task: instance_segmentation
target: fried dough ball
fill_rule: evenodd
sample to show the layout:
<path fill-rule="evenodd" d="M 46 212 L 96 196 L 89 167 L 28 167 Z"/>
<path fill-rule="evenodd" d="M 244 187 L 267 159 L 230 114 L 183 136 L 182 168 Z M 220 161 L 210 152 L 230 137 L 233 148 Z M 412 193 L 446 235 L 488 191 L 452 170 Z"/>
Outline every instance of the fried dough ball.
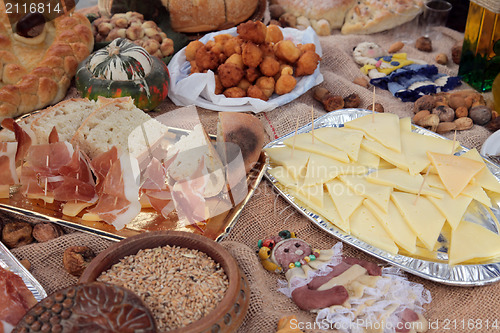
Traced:
<path fill-rule="evenodd" d="M 264 43 L 266 39 L 267 29 L 263 22 L 259 21 L 253 21 L 249 20 L 248 22 L 242 23 L 237 26 L 237 32 L 240 37 L 241 38 L 246 41 L 250 41 L 254 43 L 259 44 Z"/>
<path fill-rule="evenodd" d="M 190 73 L 192 74 L 195 73 L 200 73 L 199 67 L 197 66 L 196 61 L 192 60 L 194 61 L 190 61 L 191 69 Z"/>
<path fill-rule="evenodd" d="M 233 87 L 237 85 L 244 76 L 244 71 L 236 65 L 232 63 L 224 63 L 218 67 L 218 75 L 222 84 L 226 88 Z"/>
<path fill-rule="evenodd" d="M 241 54 L 242 50 L 241 45 L 242 47 L 243 40 L 238 37 L 233 37 L 229 39 L 224 43 L 224 52 L 227 57 L 229 57 L 233 54 Z"/>
<path fill-rule="evenodd" d="M 275 81 L 273 77 L 262 76 L 257 79 L 257 80 L 255 84 L 258 88 L 259 87 L 262 91 L 268 98 L 273 94 L 275 86 Z"/>
<path fill-rule="evenodd" d="M 245 72 L 245 76 L 248 81 L 252 83 L 259 77 L 261 76 L 261 74 L 258 68 L 252 67 L 248 67 Z"/>
<path fill-rule="evenodd" d="M 185 52 L 186 60 L 189 61 L 195 60 L 195 56 L 198 49 L 204 46 L 204 45 L 201 41 L 197 40 L 189 43 L 186 47 Z"/>
<path fill-rule="evenodd" d="M 195 60 L 198 67 L 201 73 L 202 71 L 209 69 L 214 69 L 218 66 L 219 62 L 219 59 L 216 53 L 209 51 L 206 46 L 200 48 L 196 51 Z"/>
<path fill-rule="evenodd" d="M 275 81 L 277 81 L 281 75 L 286 75 L 284 74 L 292 75 L 293 77 L 293 72 L 294 72 L 293 68 L 291 65 L 282 63 L 281 65 L 280 63 L 280 69 L 276 75 L 274 77 Z"/>
<path fill-rule="evenodd" d="M 219 44 L 224 45 L 229 39 L 233 38 L 233 36 L 229 34 L 219 34 L 221 35 L 216 35 L 213 37 L 216 44 Z"/>
<path fill-rule="evenodd" d="M 238 83 L 237 87 L 238 87 L 242 89 L 246 92 L 249 87 L 250 85 L 251 87 L 251 83 L 246 79 L 244 78 Z"/>
<path fill-rule="evenodd" d="M 283 40 L 275 44 L 275 53 L 278 58 L 283 60 L 289 63 L 295 63 L 300 56 L 301 53 L 300 50 L 292 41 L 288 40 Z"/>
<path fill-rule="evenodd" d="M 283 40 L 283 34 L 279 26 L 271 24 L 267 26 L 266 35 L 265 41 L 268 43 L 276 43 L 282 40 Z"/>
<path fill-rule="evenodd" d="M 247 96 L 249 97 L 256 98 L 266 101 L 268 100 L 268 98 L 262 90 L 258 87 L 254 85 L 252 85 L 248 88 L 247 92 Z"/>
<path fill-rule="evenodd" d="M 236 54 L 236 53 L 232 55 L 224 62 L 227 63 L 232 63 L 236 65 L 243 70 L 245 66 L 244 65 L 242 58 L 243 57 L 239 54 Z"/>
<path fill-rule="evenodd" d="M 233 87 L 226 89 L 223 93 L 225 97 L 230 98 L 237 98 L 246 97 L 246 92 L 242 89 L 238 87 Z"/>
<path fill-rule="evenodd" d="M 280 63 L 274 57 L 266 56 L 262 61 L 259 66 L 260 70 L 260 72 L 266 76 L 274 76 L 279 73 L 280 67 Z"/>
<path fill-rule="evenodd" d="M 309 43 L 305 44 L 299 44 L 296 46 L 300 49 L 301 53 L 302 54 L 306 52 L 307 51 L 311 51 L 316 52 L 316 47 L 314 43 Z"/>
<path fill-rule="evenodd" d="M 255 44 L 251 42 L 247 42 L 243 44 L 242 49 L 242 53 L 243 63 L 249 67 L 258 67 L 261 62 L 263 58 L 263 54 L 259 47 Z"/>
<path fill-rule="evenodd" d="M 218 75 L 216 74 L 214 75 L 215 83 L 215 89 L 214 93 L 217 95 L 222 94 L 224 90 L 224 88 Z"/>
<path fill-rule="evenodd" d="M 294 76 L 287 74 L 285 74 L 280 76 L 280 78 L 276 81 L 275 88 L 275 93 L 279 95 L 282 95 L 288 93 L 294 89 L 296 85 L 297 82 Z"/>
<path fill-rule="evenodd" d="M 313 51 L 306 51 L 298 60 L 296 64 L 296 73 L 295 71 L 296 76 L 300 76 L 309 75 L 313 74 L 318 65 L 319 59 L 320 61 L 320 56 Z"/>
<path fill-rule="evenodd" d="M 259 47 L 261 50 L 263 54 L 263 57 L 269 56 L 273 56 L 271 57 L 275 58 L 274 48 L 274 44 L 268 43 L 262 43 L 264 44 L 260 44 Z"/>

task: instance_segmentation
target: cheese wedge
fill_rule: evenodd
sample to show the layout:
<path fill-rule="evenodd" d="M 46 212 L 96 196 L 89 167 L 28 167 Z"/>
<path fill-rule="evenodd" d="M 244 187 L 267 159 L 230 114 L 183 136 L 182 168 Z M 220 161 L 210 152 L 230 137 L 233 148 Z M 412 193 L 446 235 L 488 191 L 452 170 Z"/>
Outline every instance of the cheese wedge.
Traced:
<path fill-rule="evenodd" d="M 309 133 L 303 133 L 287 139 L 282 142 L 289 147 L 293 147 L 295 141 L 295 149 L 317 154 L 329 157 L 344 162 L 349 162 L 349 157 L 345 152 L 324 143 L 317 139 L 313 140 L 313 136 Z"/>
<path fill-rule="evenodd" d="M 437 174 L 438 173 L 434 174 L 429 173 L 426 177 L 426 183 L 431 187 L 443 190 L 447 190 L 446 189 L 444 185 L 441 180 Z"/>
<path fill-rule="evenodd" d="M 438 198 L 442 198 L 442 193 L 432 188 L 424 182 L 424 178 L 421 174 L 411 175 L 405 171 L 398 168 L 391 169 L 387 169 L 375 171 L 366 176 L 367 181 L 376 184 L 388 186 L 406 192 L 417 194 L 420 192 L 423 195 L 433 196 Z"/>
<path fill-rule="evenodd" d="M 430 163 L 430 161 L 427 155 L 427 151 L 445 154 L 450 154 L 454 149 L 454 145 L 453 141 L 427 135 L 423 135 L 413 132 L 403 131 L 401 134 L 401 140 L 402 150 L 407 160 L 409 173 L 413 175 L 421 172 L 425 172 Z M 455 142 L 455 146 L 458 146 L 458 142 Z"/>
<path fill-rule="evenodd" d="M 394 151 L 386 147 L 378 142 L 365 139 L 363 139 L 361 145 L 362 148 L 367 151 L 380 157 L 381 158 L 403 170 L 409 170 L 409 164 L 404 153 Z"/>
<path fill-rule="evenodd" d="M 441 230 L 445 222 L 445 218 L 433 204 L 425 197 L 421 196 L 416 201 L 417 197 L 415 194 L 400 192 L 393 192 L 391 195 L 391 199 L 397 207 L 409 226 L 428 250 L 433 250 L 435 244 L 438 239 Z"/>
<path fill-rule="evenodd" d="M 357 161 L 361 142 L 363 138 L 364 134 L 360 131 L 342 128 L 323 127 L 315 130 L 314 134 L 316 138 L 324 143 L 332 146 L 347 153 L 347 154 L 352 161 Z"/>
<path fill-rule="evenodd" d="M 410 253 L 416 253 L 416 234 L 410 228 L 395 205 L 391 201 L 389 204 L 388 213 L 384 212 L 370 200 L 364 200 L 363 205 L 370 210 L 371 213 L 376 217 L 387 233 L 398 246 Z"/>
<path fill-rule="evenodd" d="M 449 264 L 453 265 L 473 260 L 476 262 L 500 256 L 500 236 L 484 227 L 474 223 L 465 221 L 461 221 L 456 230 L 452 231 L 451 244 L 449 251 Z"/>
<path fill-rule="evenodd" d="M 466 186 L 466 187 L 462 192 L 462 194 L 476 200 L 481 203 L 488 207 L 492 207 L 492 203 L 491 200 L 487 194 L 479 184 L 475 183 L 471 183 Z"/>
<path fill-rule="evenodd" d="M 428 155 L 433 165 L 436 169 L 440 178 L 447 190 L 453 198 L 457 197 L 465 188 L 476 174 L 484 168 L 485 164 L 468 158 L 447 154 L 428 152 Z"/>
<path fill-rule="evenodd" d="M 440 191 L 444 197 L 440 198 L 441 199 L 429 196 L 428 198 L 441 213 L 446 219 L 450 227 L 454 230 L 457 228 L 465 213 L 468 207 L 472 200 L 472 197 L 461 195 L 457 196 L 456 198 L 452 198 L 447 191 L 436 189 L 436 191 Z"/>
<path fill-rule="evenodd" d="M 498 179 L 493 175 L 485 163 L 478 151 L 474 148 L 463 154 L 462 156 L 479 162 L 485 165 L 484 169 L 477 174 L 474 178 L 476 183 L 483 187 L 483 188 L 493 192 L 500 193 L 500 183 Z"/>
<path fill-rule="evenodd" d="M 291 176 L 290 174 L 284 166 L 277 166 L 268 170 L 269 174 L 275 178 L 279 183 L 288 188 L 297 188 L 301 185 L 298 180 Z"/>
<path fill-rule="evenodd" d="M 399 120 L 401 133 L 402 132 L 411 132 L 412 130 L 412 121 L 411 117 L 404 117 Z"/>
<path fill-rule="evenodd" d="M 285 146 L 283 147 L 277 147 L 269 148 L 265 149 L 265 153 L 269 156 L 271 162 L 275 164 L 283 166 L 290 174 L 294 179 L 298 180 L 302 176 L 304 176 L 306 169 L 306 165 L 308 161 L 310 153 L 299 150 L 293 150 L 293 154 L 291 148 Z"/>
<path fill-rule="evenodd" d="M 308 202 L 312 202 L 315 205 L 319 207 L 323 207 L 324 197 L 324 195 L 323 184 L 315 184 L 317 185 L 307 186 L 301 186 L 297 187 L 297 191 L 306 198 Z"/>
<path fill-rule="evenodd" d="M 346 184 L 353 192 L 370 200 L 378 206 L 383 212 L 388 212 L 388 209 L 392 187 L 372 183 L 367 181 L 365 177 L 360 176 L 343 175 L 339 176 L 340 180 Z"/>
<path fill-rule="evenodd" d="M 312 185 L 320 183 L 325 183 L 341 174 L 362 174 L 368 171 L 366 167 L 352 163 L 346 163 L 321 155 L 311 153 L 309 159 L 306 169 L 304 180 L 304 185 Z"/>
<path fill-rule="evenodd" d="M 344 124 L 345 127 L 363 131 L 367 135 L 386 147 L 396 152 L 401 152 L 400 127 L 399 118 L 396 114 L 386 113 L 376 113 L 368 115 L 349 121 Z"/>
<path fill-rule="evenodd" d="M 376 169 L 379 167 L 380 161 L 381 160 L 379 156 L 367 151 L 367 150 L 361 148 L 358 153 L 358 156 L 357 163 L 366 167 Z"/>
<path fill-rule="evenodd" d="M 398 248 L 392 239 L 375 217 L 365 206 L 362 206 L 354 212 L 350 219 L 351 234 L 363 241 L 378 248 L 393 254 L 398 253 Z"/>
<path fill-rule="evenodd" d="M 338 211 L 340 216 L 344 223 L 347 223 L 350 217 L 354 211 L 360 207 L 364 199 L 364 197 L 356 194 L 352 191 L 346 185 L 340 181 L 335 179 L 325 184 L 328 193 Z"/>

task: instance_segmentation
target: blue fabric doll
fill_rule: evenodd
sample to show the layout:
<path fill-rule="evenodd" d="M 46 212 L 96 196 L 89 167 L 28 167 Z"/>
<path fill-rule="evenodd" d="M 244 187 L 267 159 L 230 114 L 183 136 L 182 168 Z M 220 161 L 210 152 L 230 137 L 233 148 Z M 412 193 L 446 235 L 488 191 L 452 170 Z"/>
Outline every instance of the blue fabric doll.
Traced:
<path fill-rule="evenodd" d="M 364 42 L 357 45 L 353 52 L 354 61 L 362 66 L 361 71 L 370 77 L 370 83 L 375 86 L 388 90 L 395 96 L 406 102 L 415 101 L 420 97 L 427 94 L 432 94 L 453 89 L 461 84 L 460 78 L 455 76 L 452 77 L 445 74 L 439 73 L 436 66 L 427 64 L 423 61 L 412 59 L 408 59 L 405 53 L 394 54 L 390 55 L 377 44 L 370 42 Z"/>

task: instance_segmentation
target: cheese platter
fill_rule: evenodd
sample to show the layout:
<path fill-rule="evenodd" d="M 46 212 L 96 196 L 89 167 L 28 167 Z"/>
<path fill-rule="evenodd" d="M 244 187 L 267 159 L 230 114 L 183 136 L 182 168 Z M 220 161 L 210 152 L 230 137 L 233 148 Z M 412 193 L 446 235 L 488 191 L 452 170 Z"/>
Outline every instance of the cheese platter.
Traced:
<path fill-rule="evenodd" d="M 500 254 L 496 250 L 499 243 L 499 197 L 496 193 L 500 177 L 500 167 L 481 157 L 477 151 L 458 146 L 456 142 L 412 124 L 409 118 L 399 120 L 391 125 L 380 125 L 372 117 L 393 119 L 395 115 L 379 114 L 360 109 L 345 109 L 326 114 L 294 132 L 270 142 L 265 148 L 268 160 L 265 176 L 286 201 L 322 230 L 344 242 L 415 275 L 440 283 L 459 286 L 478 286 L 500 281 Z M 466 159 L 469 164 L 484 169 L 485 174 L 476 174 L 457 197 L 452 197 L 444 185 L 447 175 L 452 174 L 451 180 L 467 177 L 462 171 L 438 172 L 442 165 L 452 165 L 456 159 Z M 363 122 L 371 129 L 360 136 L 357 127 Z M 433 142 L 430 154 L 424 150 L 422 142 Z M 313 154 L 311 139 L 323 148 Z M 338 133 L 331 128 L 340 129 L 343 140 L 333 139 Z M 320 161 L 330 160 L 330 167 L 325 168 Z M 476 188 L 478 184 L 487 185 L 486 191 Z M 490 182 L 481 183 L 487 172 Z M 450 181 L 447 186 L 456 186 L 457 181 Z M 439 162 L 431 163 L 433 158 L 442 158 Z M 478 257 L 467 257 L 469 253 L 476 253 Z M 402 146 L 398 148 L 396 140 L 401 140 Z M 346 155 L 349 161 L 357 161 L 349 164 L 345 162 Z M 351 150 L 356 141 L 358 149 Z M 387 148 L 381 142 L 395 147 Z M 365 116 L 365 120 L 352 121 Z M 292 161 L 288 166 L 282 161 Z"/>

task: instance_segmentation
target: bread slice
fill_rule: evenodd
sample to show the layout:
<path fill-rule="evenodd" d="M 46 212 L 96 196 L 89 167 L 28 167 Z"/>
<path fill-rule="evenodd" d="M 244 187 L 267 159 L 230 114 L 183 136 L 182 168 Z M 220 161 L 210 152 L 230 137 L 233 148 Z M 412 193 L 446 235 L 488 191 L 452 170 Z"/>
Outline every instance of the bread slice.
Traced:
<path fill-rule="evenodd" d="M 168 128 L 152 118 L 134 105 L 132 98 L 126 97 L 113 99 L 99 98 L 97 102 L 97 108 L 92 111 L 85 119 L 74 133 L 71 140 L 74 144 L 78 144 L 83 151 L 91 158 L 109 150 L 114 146 L 118 148 L 120 153 L 127 152 L 136 158 L 148 149 L 148 144 L 154 143 L 164 134 L 168 131 Z"/>
<path fill-rule="evenodd" d="M 233 143 L 240 147 L 245 167 L 246 174 L 251 170 L 258 160 L 262 150 L 265 140 L 265 133 L 264 128 L 260 120 L 256 117 L 250 114 L 244 113 L 224 112 L 220 112 L 217 130 L 217 149 L 222 160 L 226 164 L 232 160 L 232 153 L 226 150 L 226 145 L 223 143 Z"/>

